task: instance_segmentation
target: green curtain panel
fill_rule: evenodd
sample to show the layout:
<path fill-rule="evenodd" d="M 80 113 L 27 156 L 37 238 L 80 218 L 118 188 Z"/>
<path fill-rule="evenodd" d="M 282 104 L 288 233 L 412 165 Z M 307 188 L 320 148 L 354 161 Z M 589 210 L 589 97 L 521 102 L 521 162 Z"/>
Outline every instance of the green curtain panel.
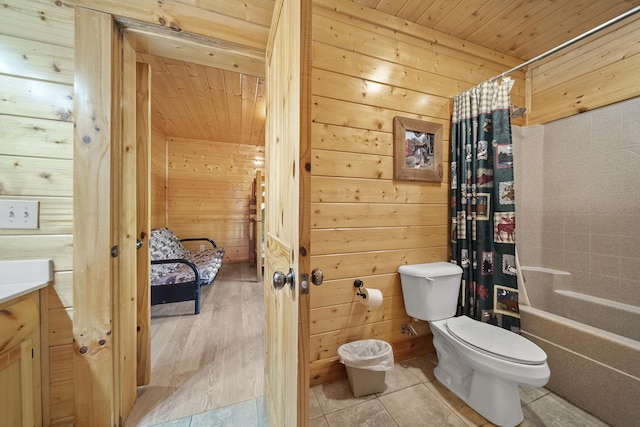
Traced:
<path fill-rule="evenodd" d="M 515 252 L 515 229 L 516 223 L 510 109 L 510 92 L 513 82 L 508 78 L 500 81 L 486 82 L 454 97 L 452 124 L 451 182 L 451 259 L 463 268 L 459 308 L 459 313 L 516 332 L 520 330 Z"/>

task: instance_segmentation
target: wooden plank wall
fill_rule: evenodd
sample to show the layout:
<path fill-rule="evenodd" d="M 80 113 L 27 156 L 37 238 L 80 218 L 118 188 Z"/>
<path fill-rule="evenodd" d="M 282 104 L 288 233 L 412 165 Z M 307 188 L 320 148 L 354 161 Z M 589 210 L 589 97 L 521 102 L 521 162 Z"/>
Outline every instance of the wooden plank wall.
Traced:
<path fill-rule="evenodd" d="M 155 126 L 152 120 L 151 149 L 151 177 L 150 184 L 151 188 L 150 192 L 151 206 L 151 229 L 164 227 L 167 226 L 167 158 L 166 135 L 159 127 Z"/>
<path fill-rule="evenodd" d="M 415 342 L 398 333 L 399 324 L 406 322 L 396 268 L 403 262 L 419 262 L 446 253 L 446 192 L 441 186 L 392 181 L 391 117 L 398 114 L 445 122 L 445 144 L 448 144 L 448 101 L 457 93 L 520 62 L 486 50 L 477 49 L 486 59 L 477 59 L 471 44 L 371 12 L 364 12 L 340 0 L 316 0 L 314 17 L 313 194 L 312 264 L 324 268 L 328 280 L 320 287 L 312 287 L 312 383 L 317 383 L 343 375 L 334 351 L 340 343 L 373 335 L 393 342 L 398 357 L 429 350 L 424 338 Z M 74 37 L 73 10 L 63 3 L 44 0 L 4 0 L 0 17 L 0 41 L 3 64 L 0 83 L 0 199 L 36 199 L 41 201 L 40 230 L 0 230 L 0 259 L 52 257 L 55 265 L 54 283 L 43 294 L 43 401 L 44 425 L 72 425 L 75 413 L 72 365 L 73 266 L 72 253 L 73 89 Z M 606 92 L 606 104 L 638 96 L 637 51 L 638 19 L 610 37 L 596 36 L 561 62 L 551 62 L 532 73 L 533 100 L 528 123 L 543 123 L 581 111 L 564 99 L 580 97 L 586 84 L 593 88 L 579 105 L 594 109 L 596 100 Z M 369 313 L 353 303 L 352 281 L 358 276 L 369 286 L 382 289 L 386 296 L 383 307 Z M 165 134 L 154 128 L 154 197 L 162 205 L 165 160 L 162 156 Z M 601 65 L 554 88 L 540 80 L 558 67 L 552 83 L 565 74 L 597 63 Z M 524 105 L 524 86 L 518 74 L 513 100 L 516 105 Z M 154 227 L 167 224 L 159 208 L 154 207 Z M 607 81 L 618 85 L 604 91 Z M 539 113 L 541 107 L 558 115 Z"/>
<path fill-rule="evenodd" d="M 40 200 L 40 228 L 36 230 L 0 230 L 0 259 L 51 257 L 54 261 L 54 282 L 41 292 L 42 310 L 43 411 L 44 425 L 72 425 L 74 413 L 74 390 L 72 366 L 73 264 L 72 256 L 73 230 L 73 144 L 74 10 L 59 3 L 28 0 L 5 0 L 0 15 L 0 43 L 2 54 L 2 67 L 0 71 L 0 199 Z"/>
<path fill-rule="evenodd" d="M 411 322 L 405 312 L 398 270 L 399 265 L 448 260 L 448 208 L 450 109 L 453 96 L 519 63 L 496 53 L 417 26 L 408 22 L 338 0 L 316 0 L 314 6 L 313 25 L 311 235 L 311 268 L 323 269 L 325 280 L 321 287 L 312 287 L 310 323 L 311 384 L 318 384 L 346 375 L 338 359 L 337 349 L 341 344 L 360 339 L 380 339 L 392 343 L 397 361 L 434 351 L 425 321 L 414 325 L 420 335 L 414 339 L 400 333 L 400 326 Z M 393 178 L 393 117 L 397 115 L 439 123 L 444 127 L 443 153 L 445 177 L 442 183 L 398 181 Z M 353 284 L 358 277 L 366 286 L 380 289 L 385 297 L 381 307 L 370 308 L 358 303 Z M 515 103 L 524 104 L 524 80 L 521 72 L 512 93 Z"/>
<path fill-rule="evenodd" d="M 225 249 L 224 262 L 249 262 L 249 251 L 250 203 L 252 196 L 252 186 L 256 171 L 256 163 L 264 166 L 264 147 L 223 142 L 205 141 L 168 137 L 167 141 L 168 147 L 168 174 L 167 203 L 168 225 L 180 238 L 197 237 L 211 237 L 217 244 Z M 195 242 L 191 248 L 196 250 L 201 242 Z"/>
<path fill-rule="evenodd" d="M 545 123 L 634 97 L 640 96 L 640 15 L 635 15 L 587 39 L 556 54 L 541 62 L 532 65 L 528 74 L 531 89 L 528 121 L 529 125 Z"/>

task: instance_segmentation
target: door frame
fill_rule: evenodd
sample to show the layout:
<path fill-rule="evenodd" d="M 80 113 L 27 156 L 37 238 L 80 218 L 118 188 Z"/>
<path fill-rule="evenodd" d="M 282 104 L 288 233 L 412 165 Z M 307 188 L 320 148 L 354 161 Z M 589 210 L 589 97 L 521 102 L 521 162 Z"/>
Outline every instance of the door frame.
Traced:
<path fill-rule="evenodd" d="M 134 365 L 126 362 L 135 359 L 135 318 L 136 314 L 135 281 L 136 274 L 135 243 L 135 136 L 130 132 L 136 125 L 124 113 L 135 101 L 135 79 L 128 70 L 135 69 L 135 53 L 119 31 L 110 15 L 78 7 L 75 11 L 75 29 L 76 33 L 74 87 L 74 234 L 73 257 L 73 370 L 75 397 L 75 420 L 77 425 L 119 425 L 133 406 L 136 394 Z M 127 101 L 125 107 L 113 101 Z"/>
<path fill-rule="evenodd" d="M 228 46 L 199 33 L 199 26 L 192 34 L 187 24 L 176 33 L 148 22 L 136 21 L 141 18 L 135 5 L 115 4 L 108 0 L 98 0 L 87 3 L 91 10 L 81 8 L 83 1 L 76 1 L 76 41 L 76 56 L 83 55 L 83 63 L 96 65 L 83 70 L 76 69 L 74 88 L 76 92 L 76 129 L 74 139 L 74 219 L 74 280 L 74 373 L 76 408 L 76 422 L 81 425 L 109 426 L 123 424 L 133 403 L 126 403 L 127 396 L 135 396 L 136 390 L 122 373 L 131 340 L 120 335 L 137 329 L 129 314 L 122 315 L 122 302 L 127 302 L 131 292 L 121 285 L 128 282 L 119 265 L 135 265 L 136 251 L 135 220 L 131 231 L 115 220 L 113 230 L 104 230 L 104 224 L 121 215 L 126 215 L 121 203 L 122 192 L 114 193 L 110 189 L 118 183 L 117 172 L 123 172 L 122 163 L 111 165 L 111 150 L 122 150 L 122 108 L 113 108 L 110 96 L 113 84 L 121 88 L 123 76 L 111 72 L 119 67 L 122 47 L 117 35 L 121 26 L 137 51 L 143 43 L 148 54 L 156 46 L 166 46 L 167 38 L 175 45 L 185 47 L 171 50 L 171 57 L 166 51 L 158 54 L 194 63 L 193 50 L 211 51 L 212 46 Z M 310 142 L 311 0 L 293 0 L 301 2 L 302 42 L 305 60 L 301 63 L 302 81 L 301 123 L 300 182 L 304 187 L 300 199 L 300 275 L 310 271 L 310 184 L 311 146 Z M 300 295 L 298 326 L 298 425 L 308 425 L 309 383 L 309 295 Z M 93 99 L 89 103 L 81 96 L 85 85 L 94 87 Z M 202 55 L 205 61 L 196 61 L 204 65 L 225 68 L 228 64 L 212 64 L 210 55 Z M 97 34 L 98 38 L 110 33 L 108 39 L 98 39 L 93 46 L 86 42 Z M 119 253 L 115 258 L 105 250 L 117 245 Z M 100 144 L 88 144 L 86 137 L 93 142 L 93 135 Z M 113 206 L 108 212 L 99 210 L 101 206 Z M 255 55 L 255 49 L 248 47 L 245 52 Z M 95 147 L 91 154 L 87 154 L 87 146 Z M 78 20 L 78 13 L 86 15 L 84 20 Z M 135 311 L 136 299 L 134 288 L 133 305 Z M 78 221 L 88 216 L 92 217 L 85 222 Z M 113 331 L 119 331 L 117 339 L 113 337 Z M 129 145 L 123 152 L 131 154 Z M 237 64 L 232 64 L 233 70 L 238 71 Z M 188 57 L 179 57 L 185 51 Z M 96 26 L 103 29 L 96 33 Z"/>
<path fill-rule="evenodd" d="M 299 214 L 299 262 L 300 274 L 306 274 L 310 279 L 311 269 L 311 151 L 312 143 L 311 134 L 312 116 L 311 112 L 312 104 L 312 0 L 300 0 L 301 23 L 300 34 L 301 38 L 300 55 L 300 80 L 300 156 L 298 168 L 300 179 Z M 298 426 L 305 426 L 309 424 L 310 357 L 310 292 L 305 294 L 299 293 L 298 326 L 298 389 L 305 393 L 298 393 Z M 308 278 L 308 287 L 311 283 Z"/>

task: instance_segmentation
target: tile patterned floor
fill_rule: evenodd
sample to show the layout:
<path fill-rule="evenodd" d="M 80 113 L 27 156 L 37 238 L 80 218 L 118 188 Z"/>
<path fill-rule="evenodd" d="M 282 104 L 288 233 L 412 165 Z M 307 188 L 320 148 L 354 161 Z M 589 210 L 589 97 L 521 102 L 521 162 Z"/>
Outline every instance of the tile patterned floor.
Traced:
<path fill-rule="evenodd" d="M 433 372 L 436 362 L 434 354 L 395 364 L 394 369 L 386 373 L 385 382 L 387 387 L 384 392 L 357 398 L 353 396 L 345 379 L 312 387 L 310 394 L 310 427 L 345 427 L 356 426 L 379 427 L 396 427 L 493 426 L 434 379 Z M 525 418 L 519 427 L 607 427 L 605 423 L 576 407 L 544 388 L 524 387 L 519 390 Z M 162 424 L 157 427 L 211 427 L 215 426 L 244 427 L 266 427 L 262 398 L 259 398 Z"/>
<path fill-rule="evenodd" d="M 155 425 L 154 427 L 267 427 L 262 398 L 258 398 L 220 408 L 210 411 L 179 419 L 165 423 Z"/>

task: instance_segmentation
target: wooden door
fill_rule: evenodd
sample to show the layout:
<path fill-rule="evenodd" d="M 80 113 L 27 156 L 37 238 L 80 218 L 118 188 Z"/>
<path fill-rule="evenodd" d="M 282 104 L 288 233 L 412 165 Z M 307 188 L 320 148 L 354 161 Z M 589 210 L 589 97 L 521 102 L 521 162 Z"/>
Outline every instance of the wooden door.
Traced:
<path fill-rule="evenodd" d="M 36 291 L 0 304 L 0 425 L 4 426 L 29 427 L 42 427 L 42 413 L 40 355 L 40 320 L 39 316 L 40 308 L 39 303 L 40 293 Z"/>
<path fill-rule="evenodd" d="M 32 369 L 32 340 L 26 340 L 0 353 L 0 396 L 0 409 L 3 425 L 21 427 L 31 427 L 41 424 L 41 420 L 34 419 L 34 391 L 32 383 L 33 378 Z"/>
<path fill-rule="evenodd" d="M 307 346 L 308 324 L 305 324 L 308 295 L 300 294 L 300 275 L 308 273 L 308 249 L 304 246 L 309 240 L 309 222 L 305 220 L 308 210 L 309 138 L 308 78 L 309 62 L 310 1 L 304 0 L 279 0 L 275 5 L 267 54 L 267 94 L 266 153 L 265 262 L 265 389 L 264 400 L 267 419 L 270 426 L 308 425 L 308 353 Z M 274 288 L 273 278 L 277 271 L 287 275 L 291 272 L 294 277 L 294 285 L 287 283 L 280 291 Z"/>
<path fill-rule="evenodd" d="M 147 385 L 150 381 L 151 365 L 150 302 L 150 254 L 149 245 L 151 208 L 150 203 L 151 133 L 151 82 L 149 65 L 144 63 L 136 63 L 136 145 L 137 191 L 136 195 L 137 215 L 137 238 L 140 243 L 137 253 L 137 378 L 137 386 Z"/>

